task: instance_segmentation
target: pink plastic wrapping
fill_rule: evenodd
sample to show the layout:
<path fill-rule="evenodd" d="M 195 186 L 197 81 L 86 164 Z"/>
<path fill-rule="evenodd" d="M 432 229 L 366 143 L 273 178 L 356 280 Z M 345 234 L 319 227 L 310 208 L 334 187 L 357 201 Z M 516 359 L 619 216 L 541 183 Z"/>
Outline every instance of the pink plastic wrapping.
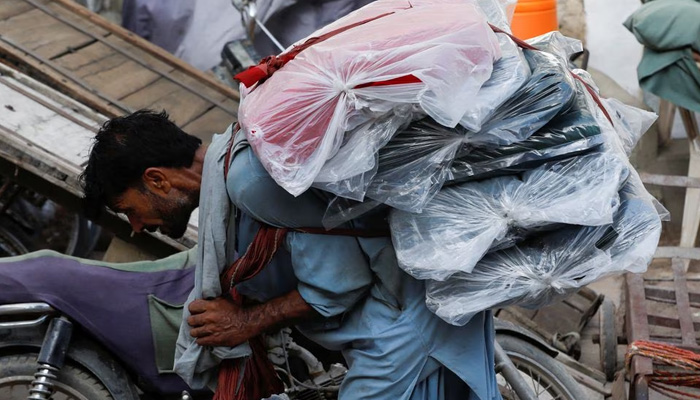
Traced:
<path fill-rule="evenodd" d="M 455 126 L 463 116 L 469 103 L 490 76 L 494 62 L 501 57 L 498 40 L 478 7 L 471 1 L 438 3 L 434 2 L 379 0 L 341 19 L 311 36 L 316 36 L 371 18 L 375 19 L 313 45 L 301 52 L 264 82 L 247 89 L 241 85 L 242 100 L 239 110 L 239 121 L 258 157 L 276 182 L 295 196 L 309 188 L 326 161 L 335 155 L 343 143 L 345 132 L 388 113 L 397 107 L 411 104 L 443 125 Z M 375 84 L 408 77 L 415 77 L 420 82 L 396 84 Z"/>

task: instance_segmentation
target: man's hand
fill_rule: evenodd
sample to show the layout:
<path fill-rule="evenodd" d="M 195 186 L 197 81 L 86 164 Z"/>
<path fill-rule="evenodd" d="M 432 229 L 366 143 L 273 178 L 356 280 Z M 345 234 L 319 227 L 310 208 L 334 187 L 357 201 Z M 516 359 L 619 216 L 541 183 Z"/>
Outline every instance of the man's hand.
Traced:
<path fill-rule="evenodd" d="M 250 313 L 244 308 L 224 298 L 219 298 L 212 300 L 195 300 L 188 307 L 191 314 L 187 321 L 191 328 L 191 336 L 197 339 L 197 344 L 204 346 L 236 346 L 259 334 L 259 324 L 254 321 L 250 321 Z"/>
<path fill-rule="evenodd" d="M 693 58 L 696 62 L 700 62 L 700 53 L 695 51 L 696 50 L 692 50 L 691 53 Z"/>
<path fill-rule="evenodd" d="M 276 329 L 318 316 L 315 310 L 305 302 L 297 290 L 296 290 L 262 304 L 244 307 L 235 304 L 229 300 L 222 298 L 211 300 L 195 300 L 188 307 L 191 315 L 186 322 L 192 327 L 190 334 L 196 339 L 197 344 L 204 346 L 234 346 L 242 343 L 253 337 L 270 330 Z"/>

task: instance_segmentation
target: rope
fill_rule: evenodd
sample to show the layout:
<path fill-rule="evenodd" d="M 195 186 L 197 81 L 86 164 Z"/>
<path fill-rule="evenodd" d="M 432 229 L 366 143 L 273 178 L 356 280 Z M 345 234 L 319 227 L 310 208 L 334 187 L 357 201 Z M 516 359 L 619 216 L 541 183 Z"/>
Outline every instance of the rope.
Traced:
<path fill-rule="evenodd" d="M 649 387 L 666 396 L 676 400 L 695 399 L 700 399 L 700 395 L 672 388 L 670 386 L 694 388 L 700 389 L 700 354 L 668 344 L 642 340 L 634 341 L 629 347 L 625 359 L 625 366 L 627 370 L 631 370 L 631 364 L 633 356 L 641 356 L 649 358 L 654 362 L 682 369 L 684 371 L 655 371 L 651 374 L 644 377 Z"/>

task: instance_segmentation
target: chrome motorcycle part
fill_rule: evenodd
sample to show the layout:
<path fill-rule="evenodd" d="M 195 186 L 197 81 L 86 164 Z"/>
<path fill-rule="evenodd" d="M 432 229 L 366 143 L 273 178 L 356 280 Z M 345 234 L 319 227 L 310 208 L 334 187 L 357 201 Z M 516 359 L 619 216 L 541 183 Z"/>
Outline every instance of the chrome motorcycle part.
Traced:
<path fill-rule="evenodd" d="M 36 369 L 37 363 L 37 353 L 25 353 L 17 355 L 9 355 L 0 357 L 0 400 L 27 400 Z M 98 380 L 84 369 L 71 365 L 67 365 L 55 374 L 57 378 L 53 382 L 53 400 L 115 400 Z"/>
<path fill-rule="evenodd" d="M 52 314 L 56 312 L 51 306 L 45 303 L 22 303 L 18 304 L 14 304 L 0 305 L 0 329 L 9 328 L 17 328 L 32 327 L 40 325 Z"/>
<path fill-rule="evenodd" d="M 31 382 L 30 395 L 27 400 L 50 400 L 54 390 L 54 383 L 58 377 L 55 374 L 60 370 L 47 364 L 39 363 L 38 371 L 34 375 L 35 379 Z"/>

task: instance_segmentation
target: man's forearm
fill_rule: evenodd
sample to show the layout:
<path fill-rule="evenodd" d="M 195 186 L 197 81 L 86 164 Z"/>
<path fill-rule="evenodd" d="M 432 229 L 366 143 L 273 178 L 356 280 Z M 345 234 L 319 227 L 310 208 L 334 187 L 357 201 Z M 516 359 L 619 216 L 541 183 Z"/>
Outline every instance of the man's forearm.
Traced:
<path fill-rule="evenodd" d="M 250 306 L 240 306 L 227 299 L 221 298 L 210 300 L 196 300 L 190 304 L 189 309 L 192 315 L 186 320 L 192 328 L 190 334 L 196 338 L 198 344 L 212 346 L 234 346 L 265 332 L 318 316 L 317 312 L 303 299 L 298 291 L 294 291 L 264 303 Z"/>
<path fill-rule="evenodd" d="M 320 316 L 301 296 L 297 289 L 292 292 L 264 303 L 245 308 L 251 322 L 259 324 L 259 332 L 262 333 L 280 328 Z"/>

